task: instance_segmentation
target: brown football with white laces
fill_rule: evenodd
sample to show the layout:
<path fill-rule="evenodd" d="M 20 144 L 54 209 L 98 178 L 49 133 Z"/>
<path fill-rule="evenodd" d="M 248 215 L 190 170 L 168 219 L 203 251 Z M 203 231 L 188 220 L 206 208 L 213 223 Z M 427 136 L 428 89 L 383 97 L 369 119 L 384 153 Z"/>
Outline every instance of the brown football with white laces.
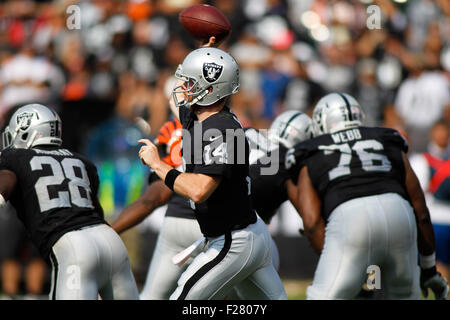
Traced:
<path fill-rule="evenodd" d="M 198 4 L 190 7 L 182 11 L 179 15 L 179 21 L 183 28 L 191 35 L 198 40 L 205 42 L 212 36 L 216 37 L 216 42 L 220 42 L 230 35 L 231 29 L 230 23 L 225 15 L 220 10 L 213 6 L 204 4 Z"/>

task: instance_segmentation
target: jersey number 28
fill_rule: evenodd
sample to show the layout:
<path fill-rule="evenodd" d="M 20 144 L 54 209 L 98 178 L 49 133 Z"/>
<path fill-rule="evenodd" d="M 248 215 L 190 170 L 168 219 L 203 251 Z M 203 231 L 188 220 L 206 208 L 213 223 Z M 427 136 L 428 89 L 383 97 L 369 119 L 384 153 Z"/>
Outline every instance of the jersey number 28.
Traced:
<path fill-rule="evenodd" d="M 43 169 L 43 165 L 49 165 L 52 171 L 52 175 L 41 177 L 35 182 L 35 189 L 39 202 L 41 213 L 52 209 L 64 207 L 70 207 L 74 205 L 85 208 L 93 208 L 91 196 L 90 182 L 84 164 L 81 160 L 73 158 L 65 158 L 60 162 L 53 157 L 45 156 L 34 156 L 30 162 L 31 169 L 34 171 Z M 48 187 L 54 185 L 62 186 L 66 179 L 69 179 L 66 190 L 58 191 L 57 196 L 51 199 L 49 194 Z M 75 174 L 75 168 L 78 168 L 81 173 L 81 178 Z M 84 189 L 83 196 L 81 193 L 81 189 Z"/>

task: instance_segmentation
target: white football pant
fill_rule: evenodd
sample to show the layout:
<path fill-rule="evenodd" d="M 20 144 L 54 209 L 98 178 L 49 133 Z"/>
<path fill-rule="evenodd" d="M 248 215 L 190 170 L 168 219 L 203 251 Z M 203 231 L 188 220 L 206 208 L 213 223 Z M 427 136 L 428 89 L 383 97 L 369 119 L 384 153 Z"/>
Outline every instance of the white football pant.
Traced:
<path fill-rule="evenodd" d="M 185 270 L 190 262 L 199 252 L 194 252 L 189 260 L 182 266 L 179 266 L 172 263 L 172 257 L 183 250 L 188 247 L 202 236 L 198 222 L 194 219 L 171 217 L 164 217 L 164 221 L 158 236 L 157 242 L 151 260 L 145 283 L 140 295 L 141 300 L 167 300 L 177 287 L 177 281 Z"/>
<path fill-rule="evenodd" d="M 192 300 L 224 299 L 231 290 L 236 286 L 242 299 L 265 300 L 276 300 L 287 299 L 286 293 L 272 260 L 272 239 L 268 229 L 262 220 L 258 218 L 256 223 L 252 224 L 241 230 L 237 230 L 218 237 L 208 238 L 208 249 L 196 257 L 179 279 L 177 288 L 169 299 Z"/>
<path fill-rule="evenodd" d="M 198 223 L 196 219 L 190 219 L 174 217 L 165 217 L 163 224 L 159 233 L 155 249 L 154 249 L 145 283 L 140 295 L 140 300 L 167 300 L 177 287 L 177 281 L 192 261 L 202 250 L 196 250 L 186 262 L 181 267 L 172 263 L 172 257 L 186 248 L 203 236 Z M 272 238 L 272 243 L 273 249 L 272 254 L 274 267 L 278 270 L 279 262 L 279 257 L 278 250 L 275 243 Z M 239 299 L 239 296 L 230 294 L 227 298 L 231 298 Z"/>
<path fill-rule="evenodd" d="M 65 300 L 97 300 L 99 295 L 103 300 L 116 299 L 139 299 L 137 287 L 132 272 L 126 247 L 118 234 L 106 224 L 85 227 L 65 234 L 54 244 L 50 255 L 52 266 L 52 274 L 50 299 Z"/>
<path fill-rule="evenodd" d="M 416 222 L 412 207 L 407 201 L 397 194 L 389 193 L 373 196 L 357 198 L 341 204 L 331 213 L 326 229 L 324 246 L 315 273 L 312 285 L 307 288 L 307 299 L 351 299 L 355 298 L 367 280 L 369 266 L 379 267 L 380 274 L 371 279 L 370 285 L 381 286 L 385 299 L 420 299 L 419 276 Z M 373 284 L 377 277 L 381 284 Z"/>

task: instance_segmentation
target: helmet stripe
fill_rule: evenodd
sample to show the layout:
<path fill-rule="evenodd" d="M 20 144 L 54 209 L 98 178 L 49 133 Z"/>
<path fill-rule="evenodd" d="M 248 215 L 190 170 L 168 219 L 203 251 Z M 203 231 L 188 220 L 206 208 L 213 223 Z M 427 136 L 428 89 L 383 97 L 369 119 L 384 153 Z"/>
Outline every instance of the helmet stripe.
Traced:
<path fill-rule="evenodd" d="M 282 133 L 281 131 L 280 137 L 283 137 L 287 128 L 289 125 L 294 119 L 302 114 L 303 113 L 299 112 L 297 113 L 290 118 L 286 123 L 285 128 L 284 126 Z"/>
<path fill-rule="evenodd" d="M 353 121 L 353 118 L 351 110 L 350 104 L 348 100 L 345 96 L 344 94 L 340 93 L 338 93 L 343 99 L 346 105 L 347 110 L 349 118 L 349 121 Z"/>

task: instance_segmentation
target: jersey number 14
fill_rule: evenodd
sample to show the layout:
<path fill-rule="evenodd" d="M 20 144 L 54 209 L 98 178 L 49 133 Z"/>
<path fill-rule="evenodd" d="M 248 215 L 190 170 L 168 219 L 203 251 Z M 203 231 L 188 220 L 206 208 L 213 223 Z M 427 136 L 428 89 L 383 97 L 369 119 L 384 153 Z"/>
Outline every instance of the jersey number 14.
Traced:
<path fill-rule="evenodd" d="M 34 156 L 30 162 L 31 169 L 34 171 L 43 169 L 43 165 L 49 165 L 52 171 L 52 175 L 41 177 L 35 182 L 35 189 L 39 203 L 41 212 L 44 212 L 55 208 L 70 207 L 74 205 L 85 208 L 93 208 L 91 196 L 90 182 L 84 164 L 81 160 L 73 158 L 65 158 L 60 162 L 54 158 L 47 156 Z M 62 190 L 57 192 L 57 197 L 50 198 L 48 187 L 54 185 L 61 186 L 57 188 Z M 75 167 L 82 173 L 80 178 L 75 173 Z M 67 187 L 64 189 L 63 184 L 66 179 L 68 179 Z M 81 189 L 85 189 L 82 196 Z"/>

